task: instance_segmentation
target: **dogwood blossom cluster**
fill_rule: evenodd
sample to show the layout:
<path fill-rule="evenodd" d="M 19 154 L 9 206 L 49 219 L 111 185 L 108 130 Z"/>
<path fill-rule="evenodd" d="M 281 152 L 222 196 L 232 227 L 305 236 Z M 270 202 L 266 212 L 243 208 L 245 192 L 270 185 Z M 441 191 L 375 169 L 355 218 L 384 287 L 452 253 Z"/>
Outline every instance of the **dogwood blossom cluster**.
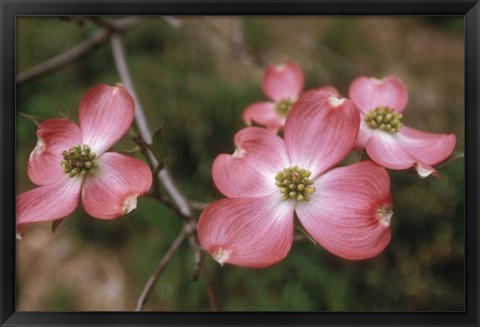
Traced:
<path fill-rule="evenodd" d="M 302 71 L 292 62 L 266 68 L 263 81 L 263 91 L 271 101 L 255 103 L 247 107 L 243 114 L 243 120 L 249 125 L 255 124 L 262 127 L 248 127 L 241 130 L 234 137 L 235 151 L 231 154 L 220 154 L 213 162 L 212 175 L 215 185 L 226 197 L 210 204 L 201 214 L 198 224 L 198 235 L 201 245 L 217 262 L 257 268 L 270 266 L 284 259 L 293 245 L 294 221 L 297 217 L 305 231 L 319 244 L 333 254 L 345 259 L 356 260 L 371 258 L 382 252 L 390 242 L 393 210 L 389 176 L 385 168 L 401 170 L 413 167 L 421 177 L 439 174 L 433 167 L 449 157 L 455 146 L 455 135 L 433 134 L 419 131 L 404 125 L 402 119 L 408 100 L 408 92 L 404 84 L 396 77 L 390 76 L 381 80 L 362 76 L 352 81 L 348 98 L 341 98 L 336 88 L 329 86 L 311 90 L 302 94 L 304 79 Z M 370 159 L 345 166 L 337 166 L 354 149 L 365 149 Z"/>
<path fill-rule="evenodd" d="M 393 207 L 388 169 L 400 170 L 414 168 L 421 177 L 440 176 L 434 166 L 449 158 L 457 141 L 454 134 L 435 134 L 419 131 L 403 125 L 403 114 L 408 102 L 408 92 L 404 84 L 394 76 L 378 79 L 362 76 L 355 79 L 350 85 L 349 98 L 342 98 L 335 87 L 325 86 L 303 92 L 305 78 L 300 68 L 292 62 L 266 68 L 263 80 L 263 90 L 269 101 L 254 103 L 246 108 L 241 117 L 248 126 L 234 135 L 234 154 L 219 154 L 213 162 L 212 175 L 215 185 L 226 197 L 212 203 L 201 213 L 198 223 L 198 238 L 202 247 L 218 262 L 258 268 L 271 266 L 283 260 L 291 249 L 294 238 L 294 223 L 297 218 L 305 232 L 320 245 L 335 255 L 348 260 L 368 259 L 381 253 L 390 242 Z M 152 171 L 142 160 L 108 151 L 126 132 L 134 119 L 135 106 L 132 97 L 120 83 L 115 86 L 98 85 L 89 90 L 80 103 L 78 125 L 70 119 L 57 118 L 44 121 L 37 128 L 37 143 L 29 158 L 28 177 L 38 187 L 17 196 L 17 236 L 31 223 L 60 220 L 72 213 L 82 199 L 83 208 L 92 218 L 113 219 L 128 213 L 136 207 L 138 197 L 148 192 L 152 184 Z M 352 150 L 364 149 L 370 159 L 347 165 L 340 165 Z"/>

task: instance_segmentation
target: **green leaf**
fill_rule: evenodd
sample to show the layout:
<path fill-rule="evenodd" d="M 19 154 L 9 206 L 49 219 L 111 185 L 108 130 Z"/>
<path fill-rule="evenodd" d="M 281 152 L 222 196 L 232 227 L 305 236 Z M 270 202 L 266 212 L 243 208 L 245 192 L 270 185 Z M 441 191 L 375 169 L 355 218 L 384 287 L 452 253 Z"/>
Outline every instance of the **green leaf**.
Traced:
<path fill-rule="evenodd" d="M 457 159 L 464 158 L 464 152 L 459 151 L 455 151 L 457 152 L 452 153 L 452 155 L 444 162 L 436 167 L 437 169 L 445 166 L 457 160 Z"/>
<path fill-rule="evenodd" d="M 69 107 L 67 110 L 67 113 L 62 112 L 64 111 L 59 111 L 59 116 L 68 120 L 71 120 L 71 110 Z"/>
<path fill-rule="evenodd" d="M 141 147 L 139 145 L 135 145 L 132 149 L 128 150 L 120 150 L 119 153 L 129 156 L 132 156 L 137 152 L 141 150 Z"/>
<path fill-rule="evenodd" d="M 44 121 L 48 119 L 41 117 L 34 115 L 27 114 L 22 112 L 19 112 L 19 114 L 36 125 L 38 126 L 40 124 Z"/>
<path fill-rule="evenodd" d="M 167 151 L 165 143 L 164 131 L 165 131 L 163 123 L 162 123 L 161 127 L 153 134 L 152 143 L 149 147 L 152 152 L 159 162 L 163 162 L 166 157 L 167 153 Z"/>

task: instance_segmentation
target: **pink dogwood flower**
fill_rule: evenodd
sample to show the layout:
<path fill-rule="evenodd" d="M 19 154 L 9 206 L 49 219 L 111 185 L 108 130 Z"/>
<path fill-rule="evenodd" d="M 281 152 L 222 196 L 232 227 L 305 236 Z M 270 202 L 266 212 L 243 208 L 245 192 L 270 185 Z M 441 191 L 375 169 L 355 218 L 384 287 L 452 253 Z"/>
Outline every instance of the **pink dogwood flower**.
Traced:
<path fill-rule="evenodd" d="M 248 127 L 236 133 L 234 140 L 236 149 L 233 155 L 221 154 L 214 161 L 212 172 L 215 185 L 227 197 L 210 204 L 201 214 L 198 224 L 198 235 L 201 245 L 217 262 L 257 268 L 270 266 L 284 259 L 292 246 L 294 233 L 294 213 L 309 235 L 330 252 L 342 258 L 354 260 L 365 259 L 375 256 L 385 249 L 391 238 L 390 222 L 392 214 L 392 206 L 389 177 L 385 169 L 371 161 L 364 161 L 344 167 L 330 169 L 345 158 L 353 147 L 359 128 L 359 112 L 349 99 L 338 99 L 331 91 L 313 90 L 302 95 L 287 117 L 283 139 L 268 129 Z"/>
<path fill-rule="evenodd" d="M 152 183 L 152 174 L 149 168 L 143 161 L 116 153 L 106 151 L 123 136 L 133 121 L 135 107 L 133 99 L 122 85 L 118 84 L 114 87 L 106 85 L 98 85 L 89 90 L 81 102 L 79 110 L 79 126 L 70 120 L 59 118 L 46 120 L 38 126 L 37 133 L 38 141 L 30 156 L 28 164 L 28 175 L 31 181 L 39 187 L 18 195 L 16 199 L 17 236 L 29 224 L 39 222 L 56 220 L 65 217 L 74 211 L 78 204 L 81 195 L 84 209 L 91 216 L 102 219 L 112 219 L 125 214 L 136 208 L 137 197 L 148 192 Z"/>
<path fill-rule="evenodd" d="M 266 101 L 254 103 L 247 107 L 243 113 L 242 117 L 244 122 L 249 126 L 254 122 L 259 125 L 263 126 L 276 132 L 283 127 L 288 113 L 300 94 L 304 86 L 304 75 L 300 68 L 293 62 L 288 61 L 279 65 L 270 65 L 264 72 L 262 88 L 265 94 L 271 101 Z"/>
<path fill-rule="evenodd" d="M 402 81 L 392 75 L 381 80 L 360 76 L 351 83 L 349 93 L 350 98 L 360 110 L 361 116 L 361 122 L 359 134 L 355 146 L 358 150 L 365 148 L 370 158 L 379 164 L 390 169 L 401 170 L 414 167 L 421 178 L 433 174 L 439 178 L 439 174 L 433 167 L 446 159 L 451 155 L 456 143 L 456 138 L 454 134 L 436 134 L 423 132 L 406 126 L 402 124 L 402 114 L 408 102 L 408 91 Z"/>

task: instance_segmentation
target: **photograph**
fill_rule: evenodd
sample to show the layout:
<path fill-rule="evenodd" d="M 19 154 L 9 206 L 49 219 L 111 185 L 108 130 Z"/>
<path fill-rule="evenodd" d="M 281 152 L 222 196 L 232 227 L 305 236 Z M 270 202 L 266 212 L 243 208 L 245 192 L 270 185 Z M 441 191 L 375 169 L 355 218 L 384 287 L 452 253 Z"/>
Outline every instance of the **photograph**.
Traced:
<path fill-rule="evenodd" d="M 107 312 L 130 311 L 167 312 L 262 312 L 463 313 L 466 309 L 466 219 L 466 203 L 465 160 L 466 136 L 466 33 L 464 16 L 311 15 L 173 16 L 17 16 L 15 22 L 15 201 L 16 223 L 15 260 L 16 312 Z"/>
<path fill-rule="evenodd" d="M 339 326 L 427 326 L 480 327 L 479 222 L 480 64 L 480 5 L 477 0 L 401 1 L 209 1 L 174 0 L 130 1 L 102 0 L 92 3 L 82 1 L 0 0 L 0 146 L 0 234 L 0 327 L 67 326 Z"/>

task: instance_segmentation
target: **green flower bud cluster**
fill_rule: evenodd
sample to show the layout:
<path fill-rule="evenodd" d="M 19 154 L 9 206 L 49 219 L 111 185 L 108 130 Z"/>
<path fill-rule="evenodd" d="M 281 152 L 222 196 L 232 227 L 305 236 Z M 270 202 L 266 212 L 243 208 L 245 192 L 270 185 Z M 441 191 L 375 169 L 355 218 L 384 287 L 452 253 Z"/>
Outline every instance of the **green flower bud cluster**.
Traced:
<path fill-rule="evenodd" d="M 274 106 L 277 113 L 283 117 L 286 117 L 292 107 L 295 100 L 293 99 L 287 98 L 285 98 L 281 100 L 277 102 L 276 102 Z"/>
<path fill-rule="evenodd" d="M 396 133 L 403 126 L 401 122 L 402 117 L 402 113 L 396 113 L 394 109 L 384 106 L 380 106 L 368 112 L 365 118 L 365 122 L 370 128 L 383 130 L 390 133 Z"/>
<path fill-rule="evenodd" d="M 308 178 L 312 175 L 310 171 L 305 169 L 301 169 L 297 166 L 293 166 L 295 167 L 286 168 L 279 172 L 275 176 L 275 183 L 279 188 L 282 195 L 282 199 L 286 201 L 290 199 L 297 199 L 295 200 L 300 201 L 307 202 L 311 200 L 310 195 L 315 192 L 315 188 L 312 186 L 314 181 Z"/>
<path fill-rule="evenodd" d="M 84 144 L 83 147 L 79 145 L 72 147 L 67 151 L 66 150 L 62 152 L 63 158 L 61 165 L 65 174 L 69 175 L 69 177 L 73 177 L 79 175 L 83 176 L 88 173 L 92 174 L 95 167 L 98 167 L 98 163 L 95 161 L 96 157 L 96 154 L 92 152 L 89 146 Z"/>

